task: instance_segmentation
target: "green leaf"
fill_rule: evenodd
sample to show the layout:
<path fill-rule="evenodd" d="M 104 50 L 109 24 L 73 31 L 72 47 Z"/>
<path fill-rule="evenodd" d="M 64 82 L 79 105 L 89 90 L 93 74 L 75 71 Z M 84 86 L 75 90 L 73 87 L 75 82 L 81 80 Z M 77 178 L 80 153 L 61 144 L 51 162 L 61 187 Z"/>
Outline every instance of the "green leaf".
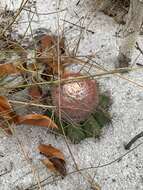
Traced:
<path fill-rule="evenodd" d="M 104 109 L 108 109 L 111 104 L 111 100 L 109 95 L 107 94 L 109 93 L 103 93 L 105 94 L 101 94 L 99 97 L 99 106 L 103 108 Z"/>
<path fill-rule="evenodd" d="M 100 109 L 98 109 L 93 115 L 96 120 L 100 126 L 101 128 L 105 126 L 103 125 L 105 125 L 111 122 L 111 117 L 109 113 L 109 112 L 104 111 Z"/>
<path fill-rule="evenodd" d="M 91 137 L 98 138 L 100 136 L 101 132 L 101 128 L 99 124 L 93 116 L 92 115 L 88 121 L 84 123 L 83 128 L 86 135 L 86 137 Z"/>
<path fill-rule="evenodd" d="M 67 132 L 67 135 L 73 143 L 78 143 L 82 140 L 86 138 L 85 133 L 84 133 L 82 128 L 79 126 L 77 126 L 69 125 L 66 132 Z"/>

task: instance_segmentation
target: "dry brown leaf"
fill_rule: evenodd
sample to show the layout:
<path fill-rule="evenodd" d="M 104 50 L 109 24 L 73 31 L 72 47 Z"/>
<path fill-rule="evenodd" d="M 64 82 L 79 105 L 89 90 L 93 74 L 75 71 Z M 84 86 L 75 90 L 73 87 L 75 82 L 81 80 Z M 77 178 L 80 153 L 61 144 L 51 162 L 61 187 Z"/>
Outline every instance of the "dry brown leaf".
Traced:
<path fill-rule="evenodd" d="M 44 64 L 49 67 L 47 70 L 46 74 L 58 74 L 58 60 L 57 43 L 58 41 L 56 36 L 44 35 L 44 37 L 43 35 L 39 41 L 39 46 L 37 50 L 37 62 L 40 62 Z M 60 50 L 60 54 L 63 54 L 64 52 L 64 41 L 63 37 L 60 41 L 59 46 Z M 61 63 L 59 68 L 62 75 L 64 68 L 61 61 L 60 61 Z"/>
<path fill-rule="evenodd" d="M 39 151 L 46 156 L 52 158 L 57 158 L 63 160 L 65 160 L 64 157 L 63 153 L 58 149 L 57 149 L 50 144 L 48 145 L 42 144 L 38 146 Z"/>
<path fill-rule="evenodd" d="M 63 176 L 67 175 L 66 174 L 66 168 L 65 161 L 57 158 L 49 158 L 49 159 L 53 164 L 56 170 Z"/>
<path fill-rule="evenodd" d="M 28 90 L 29 95 L 34 99 L 40 99 L 42 96 L 42 91 L 40 87 L 38 86 L 31 86 Z"/>
<path fill-rule="evenodd" d="M 56 169 L 52 162 L 48 159 L 44 159 L 42 160 L 41 160 L 44 165 L 50 170 L 53 172 L 56 172 Z"/>
<path fill-rule="evenodd" d="M 63 176 L 67 175 L 66 174 L 65 162 L 62 162 L 64 161 L 56 158 L 51 158 L 53 159 L 45 159 L 41 160 L 44 165 L 50 170 L 53 172 L 56 172 L 54 173 L 58 172 Z"/>
<path fill-rule="evenodd" d="M 0 112 L 4 111 L 8 111 L 7 112 L 8 115 L 13 116 L 13 113 L 11 105 L 9 103 L 7 98 L 3 96 L 0 96 Z"/>
<path fill-rule="evenodd" d="M 2 96 L 0 96 L 0 128 L 1 128 L 8 134 L 12 134 L 11 129 L 6 125 L 11 124 L 15 121 L 16 118 L 16 115 L 9 103 L 6 97 Z"/>
<path fill-rule="evenodd" d="M 8 75 L 13 74 L 20 74 L 20 71 L 14 64 L 10 63 L 6 63 L 4 64 L 0 64 L 0 76 Z"/>
<path fill-rule="evenodd" d="M 46 159 L 42 160 L 43 164 L 47 165 L 45 166 L 47 167 L 52 171 L 57 171 L 63 176 L 67 175 L 66 174 L 65 160 L 64 157 L 63 153 L 58 149 L 49 144 L 50 145 L 41 144 L 41 146 L 40 144 L 38 148 L 40 152 L 40 153 L 47 157 L 49 159 Z"/>
<path fill-rule="evenodd" d="M 27 114 L 29 115 L 22 116 L 18 116 L 17 119 L 17 124 L 24 124 L 38 126 L 53 128 L 58 128 L 58 126 L 47 116 L 39 114 Z"/>
<path fill-rule="evenodd" d="M 39 41 L 39 48 L 40 52 L 46 51 L 44 50 L 47 49 L 52 48 L 52 45 L 53 47 L 55 42 L 53 41 L 55 41 L 53 36 L 48 35 L 44 35 L 44 37 L 43 35 Z"/>
<path fill-rule="evenodd" d="M 39 41 L 39 52 L 44 52 L 42 51 L 49 50 L 51 52 L 55 51 L 56 50 L 57 50 L 58 37 L 53 35 L 45 35 L 41 37 Z M 63 54 L 64 53 L 65 45 L 64 38 L 60 38 L 62 39 L 59 39 L 59 47 L 61 52 L 59 53 Z"/>
<path fill-rule="evenodd" d="M 7 98 L 3 96 L 0 96 L 0 116 L 5 118 L 10 119 L 14 121 L 15 121 L 15 119 L 16 115 L 14 111 L 9 103 Z"/>

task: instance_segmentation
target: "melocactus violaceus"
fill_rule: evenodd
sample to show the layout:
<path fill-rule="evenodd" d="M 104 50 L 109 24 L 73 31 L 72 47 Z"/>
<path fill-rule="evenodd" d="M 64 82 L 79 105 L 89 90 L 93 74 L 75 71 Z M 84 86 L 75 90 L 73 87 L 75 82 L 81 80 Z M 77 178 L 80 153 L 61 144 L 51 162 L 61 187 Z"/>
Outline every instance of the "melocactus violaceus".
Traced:
<path fill-rule="evenodd" d="M 88 78 L 78 79 L 75 78 L 78 77 L 83 76 L 79 73 L 68 73 L 70 74 L 66 74 L 61 78 L 65 79 L 69 79 L 74 78 L 76 79 L 73 81 L 67 82 L 58 86 L 53 87 L 51 95 L 52 95 L 52 99 L 53 103 L 56 107 L 56 111 L 55 112 L 58 117 L 60 113 L 62 119 L 69 122 L 74 122 L 78 123 L 87 119 L 92 112 L 95 111 L 99 101 L 99 97 L 97 83 L 96 81 Z"/>

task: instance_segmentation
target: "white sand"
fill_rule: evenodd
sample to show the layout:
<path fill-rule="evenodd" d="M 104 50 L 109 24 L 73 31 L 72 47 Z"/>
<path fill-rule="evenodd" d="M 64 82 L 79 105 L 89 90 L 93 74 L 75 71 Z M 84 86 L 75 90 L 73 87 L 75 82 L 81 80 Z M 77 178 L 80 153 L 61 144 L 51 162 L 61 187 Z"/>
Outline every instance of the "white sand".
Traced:
<path fill-rule="evenodd" d="M 100 140 L 87 139 L 76 145 L 69 143 L 71 149 L 79 168 L 83 168 L 91 166 L 98 166 L 109 162 L 119 157 L 128 151 L 124 150 L 123 144 L 128 141 L 136 134 L 137 134 L 143 130 L 143 88 L 133 84 L 130 82 L 114 75 L 107 78 L 101 79 L 98 80 L 103 90 L 110 90 L 113 101 L 111 109 L 111 113 L 113 117 L 112 126 L 108 126 L 106 127 Z M 60 15 L 59 22 L 62 30 L 63 24 L 62 19 L 75 23 L 79 20 L 80 17 L 88 15 L 89 18 L 85 20 L 84 27 L 92 20 L 92 22 L 89 26 L 89 29 L 94 31 L 94 34 L 85 31 L 83 34 L 83 38 L 80 43 L 79 54 L 86 55 L 97 52 L 95 60 L 107 69 L 113 69 L 117 58 L 120 39 L 115 38 L 115 34 L 118 30 L 119 26 L 113 19 L 101 13 L 96 13 L 92 11 L 95 9 L 93 1 L 86 1 L 81 0 L 80 5 L 76 6 L 77 0 L 61 0 L 60 10 L 65 8 L 68 10 L 58 14 Z M 84 171 L 82 175 L 94 177 L 93 176 L 96 171 L 95 180 L 100 186 L 102 190 L 143 190 L 143 147 L 139 145 L 139 147 L 123 158 L 120 162 L 116 162 L 106 167 Z M 20 149 L 16 137 L 12 137 L 8 138 L 2 135 L 0 137 L 0 153 L 4 153 L 4 157 L 0 157 L 0 190 L 20 190 L 28 188 L 37 182 L 32 172 L 31 166 L 26 161 L 22 151 Z M 65 155 L 66 159 L 68 173 L 71 171 L 75 170 L 74 163 L 63 138 L 49 134 L 47 129 L 27 126 L 18 126 L 16 129 L 17 134 L 16 135 L 26 147 L 35 147 L 41 142 L 46 144 L 51 144 L 62 150 Z M 84 178 L 78 173 L 74 173 L 56 182 L 52 183 L 52 179 L 56 179 L 55 177 L 47 179 L 43 188 L 41 189 L 48 190 L 87 190 L 91 189 L 88 180 Z M 49 15 L 41 15 L 38 19 L 35 15 L 34 19 L 36 22 L 32 23 L 32 28 L 45 27 L 53 32 L 57 32 L 57 14 L 53 14 Z M 52 0 L 37 0 L 37 5 L 36 5 L 38 12 L 46 12 L 47 13 L 55 11 L 56 7 L 56 1 Z M 41 181 L 51 175 L 51 172 L 44 167 L 40 162 L 35 160 L 34 164 L 37 169 L 36 176 L 39 172 L 39 176 Z M 142 71 L 136 71 L 125 74 L 123 76 L 143 85 L 143 72 Z M 74 27 L 73 29 L 65 34 L 67 39 L 71 39 L 72 36 L 79 35 L 80 32 L 78 28 Z M 22 23 L 18 25 L 18 31 L 23 34 L 26 29 L 28 23 Z M 21 19 L 21 22 L 27 20 L 27 13 L 25 12 Z M 141 56 L 135 61 L 143 64 L 143 56 Z M 17 0 L 13 1 L 15 9 L 20 1 Z M 135 146 L 143 141 L 143 139 L 139 139 L 133 146 Z M 139 52 L 134 52 L 133 61 L 135 60 Z M 140 45 L 143 41 L 143 39 L 140 35 L 139 41 Z M 7 3 L 10 7 L 11 3 L 7 0 L 2 4 Z M 72 26 L 65 22 L 65 27 Z M 5 174 L 6 170 L 10 171 Z M 14 9 L 12 5 L 10 9 Z"/>

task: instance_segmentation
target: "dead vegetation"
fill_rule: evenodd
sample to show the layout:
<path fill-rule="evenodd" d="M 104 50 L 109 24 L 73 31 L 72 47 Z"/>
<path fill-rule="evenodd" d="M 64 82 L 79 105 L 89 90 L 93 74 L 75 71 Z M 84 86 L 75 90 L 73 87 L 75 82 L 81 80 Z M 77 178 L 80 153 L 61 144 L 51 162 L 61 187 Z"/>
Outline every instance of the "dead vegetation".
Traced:
<path fill-rule="evenodd" d="M 55 105 L 52 104 L 52 98 L 50 93 L 51 87 L 58 86 L 62 86 L 67 83 L 89 81 L 98 77 L 112 74 L 128 80 L 123 76 L 119 74 L 123 72 L 133 70 L 133 68 L 117 69 L 109 71 L 97 64 L 93 64 L 90 60 L 94 58 L 94 56 L 90 55 L 83 57 L 77 55 L 78 50 L 82 36 L 82 31 L 93 32 L 82 25 L 71 23 L 71 29 L 74 25 L 79 29 L 81 34 L 75 41 L 75 46 L 71 51 L 69 50 L 70 42 L 65 39 L 64 32 L 58 35 L 48 34 L 46 30 L 41 30 L 39 35 L 38 29 L 34 34 L 29 21 L 28 29 L 31 29 L 31 36 L 25 34 L 22 36 L 16 33 L 14 25 L 16 24 L 19 19 L 21 12 L 26 9 L 25 6 L 28 1 L 23 1 L 20 8 L 16 12 L 5 10 L 1 12 L 0 35 L 1 33 L 0 44 L 0 86 L 1 90 L 0 105 L 0 113 L 1 129 L 8 134 L 15 134 L 16 129 L 14 125 L 18 125 L 23 124 L 37 126 L 48 127 L 52 133 L 62 136 L 66 144 L 74 163 L 77 172 L 91 185 L 91 189 L 97 190 L 101 189 L 91 176 L 85 176 L 74 159 L 72 152 L 68 143 L 68 136 L 72 142 L 77 143 L 84 139 L 84 138 L 91 137 L 99 138 L 100 136 L 102 127 L 106 124 L 111 122 L 111 117 L 108 109 L 111 104 L 111 99 L 109 94 L 100 93 L 100 103 L 95 113 L 91 112 L 90 118 L 84 122 L 86 123 L 75 123 L 70 117 L 70 122 L 67 124 L 65 119 L 60 112 L 61 110 L 66 112 L 64 109 L 58 110 L 58 114 L 55 114 L 55 108 L 59 102 Z M 42 153 L 45 157 L 42 161 L 48 168 L 55 172 L 59 172 L 63 176 L 67 175 L 65 158 L 62 152 L 58 149 L 50 145 L 45 145 L 41 144 L 38 148 L 40 153 Z M 106 14 L 113 17 L 119 24 L 127 24 L 126 17 L 129 10 L 129 1 L 111 1 L 107 0 L 106 3 L 99 0 L 96 6 Z M 16 105 L 27 107 L 36 107 L 40 108 L 44 114 L 36 113 L 28 113 L 24 115 L 18 115 L 16 110 L 12 108 Z M 80 72 L 85 74 L 70 77 L 62 77 L 66 75 L 69 76 L 69 71 L 67 68 L 73 65 L 80 65 L 81 67 Z M 28 98 L 23 101 L 16 100 L 17 95 L 18 91 L 26 91 Z M 37 178 L 37 184 L 29 188 L 31 189 L 37 187 L 41 190 L 41 181 Z M 96 74 L 91 76 L 90 71 L 91 67 L 94 67 Z M 60 127 L 60 131 L 52 130 Z M 11 99 L 12 94 L 16 99 Z M 19 143 L 23 150 L 23 144 Z M 128 63 L 123 65 L 128 67 Z M 60 180 L 55 178 L 53 181 Z M 61 28 L 58 24 L 58 30 Z M 59 113 L 59 119 L 56 118 Z M 30 160 L 27 156 L 26 159 Z"/>

